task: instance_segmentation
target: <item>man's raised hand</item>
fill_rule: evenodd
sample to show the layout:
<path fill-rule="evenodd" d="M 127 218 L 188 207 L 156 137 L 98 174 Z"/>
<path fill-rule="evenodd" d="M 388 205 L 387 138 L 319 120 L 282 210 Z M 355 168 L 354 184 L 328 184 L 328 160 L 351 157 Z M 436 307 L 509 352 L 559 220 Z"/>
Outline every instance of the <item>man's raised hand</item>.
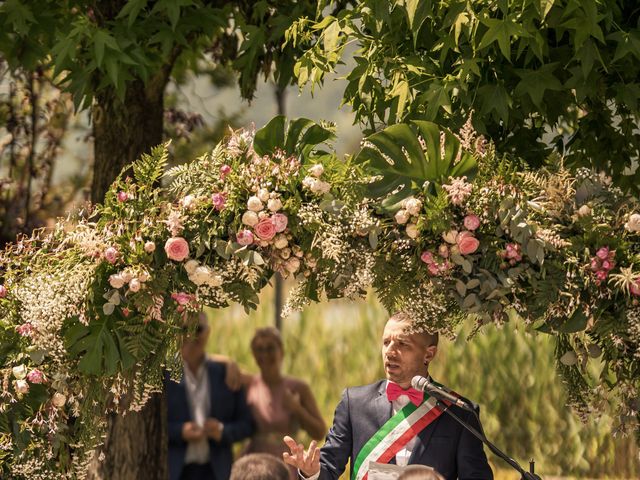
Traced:
<path fill-rule="evenodd" d="M 320 451 L 315 440 L 311 442 L 309 449 L 305 452 L 304 446 L 302 444 L 298 444 L 294 439 L 289 436 L 285 436 L 283 440 L 290 450 L 290 453 L 286 452 L 283 453 L 283 459 L 286 463 L 295 467 L 306 477 L 310 477 L 316 475 L 320 470 Z"/>

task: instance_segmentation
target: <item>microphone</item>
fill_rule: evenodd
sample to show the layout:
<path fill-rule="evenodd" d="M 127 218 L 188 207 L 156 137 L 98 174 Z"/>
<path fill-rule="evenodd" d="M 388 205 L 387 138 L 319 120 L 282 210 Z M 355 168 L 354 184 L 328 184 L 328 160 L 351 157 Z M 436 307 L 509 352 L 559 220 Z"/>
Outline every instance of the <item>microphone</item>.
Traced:
<path fill-rule="evenodd" d="M 470 411 L 474 411 L 474 409 L 466 402 L 454 395 L 450 393 L 443 388 L 431 382 L 429 379 L 419 375 L 413 377 L 411 384 L 414 389 L 425 392 L 436 399 L 449 402 L 463 409 Z"/>

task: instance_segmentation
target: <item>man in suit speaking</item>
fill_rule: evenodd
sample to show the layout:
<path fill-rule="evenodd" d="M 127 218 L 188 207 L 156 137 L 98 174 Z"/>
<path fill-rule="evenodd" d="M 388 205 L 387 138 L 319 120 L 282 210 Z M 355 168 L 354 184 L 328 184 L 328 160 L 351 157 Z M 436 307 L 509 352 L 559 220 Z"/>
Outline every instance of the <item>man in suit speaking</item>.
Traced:
<path fill-rule="evenodd" d="M 402 311 L 391 316 L 385 326 L 382 341 L 382 355 L 386 379 L 366 386 L 346 388 L 335 412 L 333 425 L 321 450 L 313 441 L 307 451 L 291 437 L 283 438 L 291 452 L 282 454 L 285 462 L 298 468 L 302 479 L 338 480 L 350 459 L 352 480 L 363 480 L 367 478 L 370 462 L 395 463 L 399 465 L 420 464 L 431 466 L 448 480 L 480 479 L 493 480 L 493 474 L 484 452 L 482 443 L 447 414 L 437 407 L 434 399 L 410 387 L 415 375 L 428 376 L 428 367 L 437 352 L 438 335 L 415 331 L 411 317 Z M 480 431 L 481 426 L 473 413 L 451 405 L 452 412 Z"/>

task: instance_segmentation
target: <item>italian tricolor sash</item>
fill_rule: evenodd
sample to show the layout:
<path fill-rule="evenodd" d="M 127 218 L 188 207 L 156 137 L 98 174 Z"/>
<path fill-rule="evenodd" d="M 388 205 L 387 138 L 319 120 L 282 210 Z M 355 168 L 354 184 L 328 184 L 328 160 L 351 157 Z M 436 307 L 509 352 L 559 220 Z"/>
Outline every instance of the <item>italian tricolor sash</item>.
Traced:
<path fill-rule="evenodd" d="M 360 451 L 355 461 L 351 480 L 367 480 L 370 462 L 387 463 L 413 438 L 417 435 L 427 426 L 442 414 L 441 410 L 436 407 L 436 399 L 425 394 L 425 401 L 419 406 L 409 403 L 388 420 L 369 440 Z"/>

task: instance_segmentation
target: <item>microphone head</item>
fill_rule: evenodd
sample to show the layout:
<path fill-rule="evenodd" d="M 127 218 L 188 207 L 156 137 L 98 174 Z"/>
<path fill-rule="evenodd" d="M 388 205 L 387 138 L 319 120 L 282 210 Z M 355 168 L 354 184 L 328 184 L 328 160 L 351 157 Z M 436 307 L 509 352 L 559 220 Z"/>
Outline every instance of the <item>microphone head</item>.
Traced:
<path fill-rule="evenodd" d="M 428 379 L 422 376 L 418 375 L 417 375 L 412 378 L 411 384 L 413 388 L 420 391 L 424 391 L 424 389 L 427 383 L 428 383 Z"/>

